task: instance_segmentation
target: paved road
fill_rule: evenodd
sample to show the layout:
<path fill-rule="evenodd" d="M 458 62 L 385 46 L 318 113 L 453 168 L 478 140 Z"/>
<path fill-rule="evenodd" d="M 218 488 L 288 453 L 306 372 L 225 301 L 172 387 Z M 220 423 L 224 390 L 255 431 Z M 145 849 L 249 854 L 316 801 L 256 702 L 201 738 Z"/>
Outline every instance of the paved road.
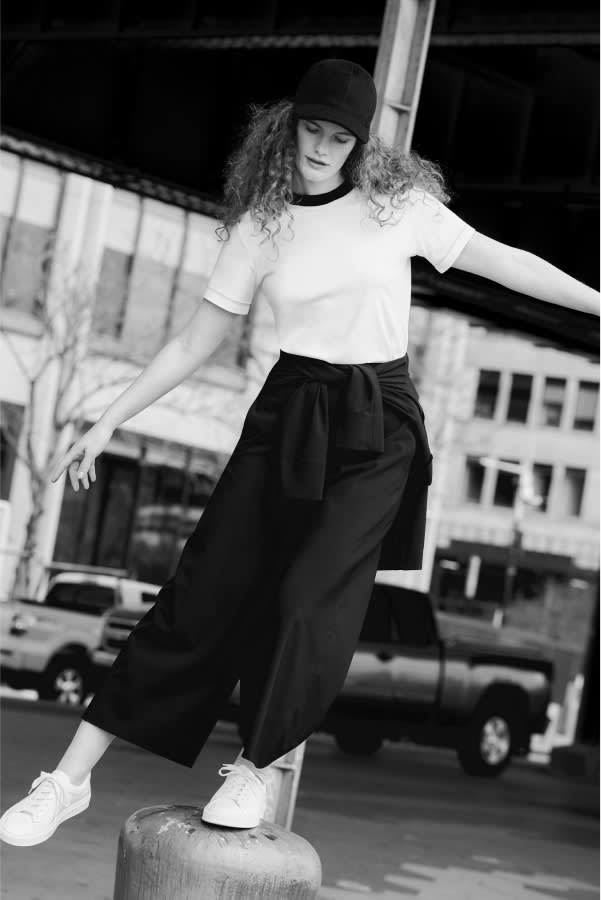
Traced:
<path fill-rule="evenodd" d="M 293 828 L 318 850 L 324 870 L 320 900 L 409 900 L 592 900 L 599 897 L 599 867 L 598 788 L 575 779 L 560 779 L 541 768 L 520 760 L 499 779 L 490 781 L 470 778 L 461 772 L 451 751 L 390 744 L 374 759 L 356 760 L 340 755 L 329 736 L 316 735 L 308 743 Z M 124 820 L 139 807 L 165 803 L 204 805 L 221 781 L 216 772 L 220 764 L 232 761 L 240 747 L 233 725 L 219 725 L 191 771 L 117 739 L 92 772 L 93 801 L 86 812 L 62 825 L 48 842 L 33 848 L 18 848 L 2 844 L 3 869 L 1 897 L 11 900 L 112 900 L 118 832 Z M 1 811 L 21 797 L 41 770 L 54 768 L 78 720 L 72 715 L 46 711 L 34 702 L 2 702 Z"/>

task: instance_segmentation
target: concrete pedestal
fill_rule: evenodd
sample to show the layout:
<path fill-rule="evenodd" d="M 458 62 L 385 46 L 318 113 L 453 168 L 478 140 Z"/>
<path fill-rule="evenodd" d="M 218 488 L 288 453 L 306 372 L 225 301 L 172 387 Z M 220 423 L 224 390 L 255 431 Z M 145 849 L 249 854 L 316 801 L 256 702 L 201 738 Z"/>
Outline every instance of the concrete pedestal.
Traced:
<path fill-rule="evenodd" d="M 117 864 L 113 900 L 239 900 L 314 900 L 321 885 L 321 862 L 314 848 L 303 838 L 274 824 L 263 821 L 253 829 L 227 828 L 205 824 L 201 818 L 202 809 L 194 806 L 163 805 L 142 808 L 131 815 L 125 822 L 119 835 Z"/>

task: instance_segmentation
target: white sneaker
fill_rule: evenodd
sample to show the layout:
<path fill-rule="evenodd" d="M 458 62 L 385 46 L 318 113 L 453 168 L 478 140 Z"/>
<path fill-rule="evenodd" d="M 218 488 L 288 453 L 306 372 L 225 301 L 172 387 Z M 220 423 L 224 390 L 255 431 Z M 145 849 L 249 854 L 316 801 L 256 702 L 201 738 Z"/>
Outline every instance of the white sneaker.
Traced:
<path fill-rule="evenodd" d="M 73 785 L 66 774 L 57 769 L 52 772 L 43 772 L 33 781 L 27 796 L 6 810 L 0 819 L 0 839 L 10 844 L 20 846 L 30 846 L 46 841 L 63 821 L 85 810 L 90 805 L 91 791 L 91 779 L 90 772 L 81 785 Z"/>
<path fill-rule="evenodd" d="M 267 799 L 266 779 L 243 763 L 224 764 L 219 770 L 219 775 L 226 776 L 225 782 L 217 791 L 203 810 L 202 820 L 211 824 L 243 828 L 252 828 L 257 826 L 265 814 Z"/>

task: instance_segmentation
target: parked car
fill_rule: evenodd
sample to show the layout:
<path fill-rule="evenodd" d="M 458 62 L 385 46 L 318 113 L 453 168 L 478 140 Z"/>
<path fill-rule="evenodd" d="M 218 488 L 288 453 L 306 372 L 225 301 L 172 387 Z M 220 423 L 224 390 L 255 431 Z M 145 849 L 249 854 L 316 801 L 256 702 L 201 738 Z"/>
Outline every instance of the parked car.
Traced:
<path fill-rule="evenodd" d="M 40 698 L 71 704 L 82 704 L 93 687 L 92 651 L 98 646 L 104 621 L 101 616 L 109 609 L 131 609 L 140 617 L 156 598 L 160 586 L 113 575 L 96 573 L 66 572 L 56 575 L 50 580 L 45 598 L 41 601 L 26 598 L 0 603 L 0 679 L 11 687 L 36 689 Z"/>
<path fill-rule="evenodd" d="M 417 743 L 455 748 L 462 769 L 471 775 L 498 776 L 510 763 L 513 756 L 528 754 L 532 734 L 544 733 L 549 722 L 547 711 L 551 700 L 554 662 L 538 650 L 521 646 L 492 626 L 475 638 L 450 636 L 447 615 L 444 636 L 429 594 L 376 581 L 358 644 L 342 690 L 318 729 L 333 734 L 339 747 L 347 753 L 367 755 L 377 752 L 384 740 L 409 739 Z"/>
<path fill-rule="evenodd" d="M 487 639 L 443 638 L 429 594 L 376 581 L 358 643 L 343 688 L 317 730 L 332 734 L 341 750 L 349 754 L 368 755 L 377 752 L 385 740 L 409 739 L 424 745 L 455 747 L 461 768 L 470 775 L 497 776 L 509 765 L 512 756 L 528 752 L 532 734 L 546 732 L 554 669 L 553 662 L 535 650 L 522 647 L 505 639 L 501 629 L 491 629 Z M 140 616 L 136 610 L 119 609 L 106 614 L 100 645 L 92 657 L 101 669 L 110 665 Z M 239 683 L 224 707 L 220 718 L 236 722 L 239 708 Z"/>

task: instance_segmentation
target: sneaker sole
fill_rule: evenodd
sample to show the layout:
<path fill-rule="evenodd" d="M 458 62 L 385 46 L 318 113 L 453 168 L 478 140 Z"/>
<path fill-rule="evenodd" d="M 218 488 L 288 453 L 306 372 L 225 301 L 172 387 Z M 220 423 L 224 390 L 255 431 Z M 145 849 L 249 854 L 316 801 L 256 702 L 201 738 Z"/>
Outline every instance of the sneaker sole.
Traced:
<path fill-rule="evenodd" d="M 89 795 L 72 804 L 69 808 L 64 810 L 51 825 L 48 830 L 41 835 L 33 837 L 24 837 L 14 836 L 7 834 L 2 826 L 0 826 L 0 839 L 9 844 L 17 846 L 32 846 L 43 842 L 53 835 L 59 825 L 68 819 L 84 811 L 90 805 L 91 795 Z"/>
<path fill-rule="evenodd" d="M 203 811 L 201 818 L 205 823 L 221 826 L 243 828 L 252 828 L 257 827 L 262 820 L 261 817 L 250 819 L 246 819 L 242 816 L 238 817 L 230 815 L 221 815 Z"/>

